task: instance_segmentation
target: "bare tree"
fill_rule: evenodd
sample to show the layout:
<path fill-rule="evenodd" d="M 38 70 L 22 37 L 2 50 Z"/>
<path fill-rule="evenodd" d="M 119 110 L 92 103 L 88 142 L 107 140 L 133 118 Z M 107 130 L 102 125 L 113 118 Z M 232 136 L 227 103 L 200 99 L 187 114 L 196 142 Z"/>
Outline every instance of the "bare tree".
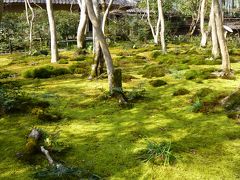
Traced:
<path fill-rule="evenodd" d="M 35 16 L 34 11 L 29 1 L 30 0 L 25 0 L 25 10 L 27 22 L 29 26 L 29 54 L 32 54 L 32 50 L 33 36 L 33 24 Z M 28 8 L 30 9 L 31 13 L 31 18 L 28 12 Z"/>
<path fill-rule="evenodd" d="M 51 63 L 56 63 L 58 59 L 58 51 L 57 44 L 56 29 L 54 17 L 52 5 L 52 0 L 46 0 L 46 5 L 48 17 L 49 24 L 49 28 L 51 40 Z"/>
<path fill-rule="evenodd" d="M 82 49 L 84 48 L 86 34 L 86 30 L 88 19 L 87 10 L 85 1 L 82 1 L 78 0 L 78 3 L 81 10 L 80 16 L 79 27 L 78 25 L 77 36 L 77 48 Z"/>
<path fill-rule="evenodd" d="M 165 24 L 163 11 L 162 4 L 162 0 L 158 0 L 158 11 L 159 17 L 161 24 L 161 28 L 160 35 L 161 41 L 162 51 L 165 55 L 166 51 L 165 36 Z"/>
<path fill-rule="evenodd" d="M 222 76 L 224 76 L 228 77 L 230 74 L 231 67 L 230 65 L 230 61 L 227 44 L 226 40 L 224 36 L 223 21 L 223 16 L 219 0 L 213 0 L 214 16 L 216 25 L 218 41 L 219 43 L 222 60 Z"/>
<path fill-rule="evenodd" d="M 96 77 L 99 75 L 103 73 L 104 63 L 104 58 L 102 50 L 100 44 L 95 35 L 95 29 L 93 29 L 93 35 L 94 53 L 94 62 L 92 66 L 91 75 L 90 73 L 89 79 L 93 79 L 91 78 Z M 106 21 L 113 3 L 113 0 L 110 0 L 108 6 L 106 6 L 106 2 L 105 0 L 101 0 L 101 9 L 102 11 L 100 12 L 99 6 L 93 6 L 95 14 L 101 25 L 102 30 L 105 36 Z M 98 2 L 100 1 L 94 0 L 96 4 L 100 3 Z"/>

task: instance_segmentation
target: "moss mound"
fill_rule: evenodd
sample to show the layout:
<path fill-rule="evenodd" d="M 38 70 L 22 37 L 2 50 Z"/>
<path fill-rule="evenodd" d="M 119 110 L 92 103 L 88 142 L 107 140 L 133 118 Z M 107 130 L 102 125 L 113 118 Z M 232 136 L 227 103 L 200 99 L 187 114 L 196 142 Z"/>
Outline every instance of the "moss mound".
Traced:
<path fill-rule="evenodd" d="M 235 119 L 239 119 L 240 117 L 240 90 L 237 90 L 237 91 L 228 96 L 228 97 L 224 100 L 223 105 L 224 108 L 227 113 L 228 117 Z"/>
<path fill-rule="evenodd" d="M 162 80 L 158 79 L 159 80 L 155 80 L 149 81 L 150 85 L 154 87 L 158 87 L 163 86 L 167 84 L 168 83 Z"/>
<path fill-rule="evenodd" d="M 206 69 L 196 70 L 192 70 L 186 71 L 184 75 L 186 80 L 194 80 L 199 79 L 197 80 L 209 79 L 216 78 L 216 76 L 212 74 L 212 73 L 217 70 L 214 68 L 204 68 Z"/>
<path fill-rule="evenodd" d="M 79 62 L 79 63 L 74 64 L 69 67 L 70 72 L 74 74 L 80 74 L 84 77 L 87 77 L 89 75 L 90 71 L 90 64 L 88 63 L 83 62 Z"/>
<path fill-rule="evenodd" d="M 143 77 L 148 78 L 158 77 L 162 77 L 166 75 L 165 74 L 169 72 L 164 66 L 158 65 L 150 65 L 146 66 L 142 69 L 144 70 L 142 70 L 138 73 L 143 75 Z"/>
<path fill-rule="evenodd" d="M 192 111 L 195 112 L 204 112 L 202 113 L 214 112 L 216 106 L 220 105 L 220 102 L 222 98 L 226 96 L 225 93 L 221 92 L 215 91 L 209 88 L 203 88 L 199 90 L 198 90 L 194 95 L 191 100 L 192 104 Z"/>
<path fill-rule="evenodd" d="M 184 88 L 180 88 L 178 89 L 173 92 L 173 96 L 178 96 L 185 95 L 190 93 L 190 91 Z"/>
<path fill-rule="evenodd" d="M 136 77 L 129 74 L 123 74 L 122 77 L 122 81 L 126 83 L 132 81 L 134 79 L 138 79 Z"/>
<path fill-rule="evenodd" d="M 39 78 L 41 79 L 50 78 L 50 77 L 62 75 L 68 74 L 72 73 L 66 68 L 56 68 L 52 66 L 45 66 L 41 67 L 28 70 L 23 73 L 23 77 L 26 78 Z"/>
<path fill-rule="evenodd" d="M 68 60 L 66 59 L 60 59 L 58 62 L 58 64 L 68 64 Z"/>

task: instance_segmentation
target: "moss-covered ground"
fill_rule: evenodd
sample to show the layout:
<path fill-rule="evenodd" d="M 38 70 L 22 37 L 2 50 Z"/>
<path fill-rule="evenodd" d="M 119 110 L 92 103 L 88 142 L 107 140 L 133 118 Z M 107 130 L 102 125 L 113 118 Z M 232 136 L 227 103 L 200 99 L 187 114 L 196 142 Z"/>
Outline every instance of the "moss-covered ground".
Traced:
<path fill-rule="evenodd" d="M 26 136 L 33 127 L 37 127 L 49 132 L 60 131 L 59 139 L 70 147 L 66 152 L 55 157 L 68 166 L 85 169 L 98 175 L 105 179 L 216 179 L 240 179 L 240 127 L 237 120 L 229 119 L 220 106 L 215 111 L 195 113 L 191 111 L 191 99 L 200 88 L 210 88 L 216 91 L 229 94 L 238 88 L 240 76 L 238 72 L 240 71 L 239 57 L 240 49 L 235 49 L 231 57 L 233 62 L 232 67 L 235 72 L 236 80 L 231 80 L 205 77 L 186 80 L 185 73 L 190 70 L 200 71 L 211 68 L 220 69 L 220 63 L 209 60 L 209 49 L 200 49 L 188 44 L 182 45 L 173 45 L 169 44 L 167 56 L 158 52 L 158 47 L 148 45 L 139 49 L 124 48 L 124 46 L 112 47 L 111 51 L 115 65 L 122 68 L 125 77 L 134 77 L 123 82 L 124 90 L 130 91 L 139 87 L 146 89 L 145 98 L 135 102 L 133 108 L 128 109 L 120 107 L 116 99 L 105 100 L 100 98 L 107 90 L 107 79 L 95 79 L 90 81 L 80 75 L 66 75 L 45 79 L 26 79 L 22 77 L 22 73 L 27 70 L 49 64 L 50 56 L 27 57 L 22 54 L 0 55 L 0 69 L 15 72 L 17 76 L 1 79 L 2 82 L 17 81 L 23 85 L 23 90 L 27 92 L 32 96 L 36 96 L 51 102 L 51 107 L 63 114 L 65 118 L 58 122 L 42 122 L 30 114 L 13 114 L 0 117 L 0 179 L 33 179 L 32 174 L 48 164 L 44 157 L 40 160 L 32 164 L 22 162 L 16 158 L 16 154 L 25 146 Z M 146 148 L 148 141 L 162 142 L 167 141 L 172 143 L 172 152 L 176 158 L 176 163 L 166 166 L 149 162 L 144 162 L 141 158 L 141 151 Z M 69 60 L 69 64 L 53 64 L 57 67 L 68 67 L 74 63 L 74 51 L 62 51 L 61 57 Z M 143 76 L 144 72 L 149 66 L 158 67 L 151 71 L 161 70 L 166 74 L 159 77 Z M 162 79 L 168 84 L 158 87 L 154 87 L 149 84 L 150 80 Z M 173 96 L 174 91 L 184 88 L 191 92 L 184 95 Z M 92 62 L 89 54 L 85 61 Z"/>

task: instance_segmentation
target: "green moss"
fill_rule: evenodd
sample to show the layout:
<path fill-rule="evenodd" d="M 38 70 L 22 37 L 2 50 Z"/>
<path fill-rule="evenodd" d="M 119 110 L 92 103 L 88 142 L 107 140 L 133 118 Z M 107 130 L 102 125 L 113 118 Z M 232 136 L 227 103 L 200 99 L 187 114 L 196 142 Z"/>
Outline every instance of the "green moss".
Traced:
<path fill-rule="evenodd" d="M 60 59 L 59 61 L 58 59 L 58 64 L 68 64 L 68 60 L 66 59 Z"/>
<path fill-rule="evenodd" d="M 124 63 L 123 72 L 138 78 L 123 84 L 124 91 L 133 98 L 134 107 L 130 109 L 121 109 L 116 99 L 97 99 L 103 92 L 108 90 L 108 84 L 107 79 L 101 79 L 90 81 L 81 78 L 77 75 L 62 78 L 54 77 L 50 79 L 40 79 L 40 85 L 36 86 L 36 79 L 23 79 L 19 76 L 15 79 L 1 79 L 2 84 L 19 82 L 25 91 L 35 97 L 39 97 L 48 101 L 65 116 L 71 118 L 61 120 L 54 123 L 38 120 L 36 115 L 29 113 L 10 114 L 1 116 L 0 121 L 1 142 L 0 151 L 1 162 L 0 167 L 0 179 L 33 179 L 32 174 L 38 172 L 40 168 L 49 165 L 46 159 L 42 154 L 34 159 L 34 164 L 25 163 L 18 161 L 15 155 L 26 143 L 26 136 L 31 128 L 36 126 L 49 131 L 60 131 L 59 139 L 70 144 L 72 148 L 60 153 L 49 152 L 57 162 L 64 162 L 64 164 L 93 172 L 105 179 L 159 179 L 196 179 L 238 179 L 239 169 L 237 165 L 239 161 L 240 126 L 233 120 L 229 120 L 225 112 L 219 105 L 206 107 L 212 111 L 205 113 L 194 113 L 189 110 L 189 106 L 196 102 L 192 98 L 202 88 L 212 88 L 210 94 L 219 94 L 234 91 L 240 82 L 221 79 L 205 79 L 201 84 L 181 78 L 176 79 L 171 75 L 166 73 L 164 79 L 169 84 L 162 89 L 149 87 L 148 80 L 137 74 L 145 65 L 134 63 Z M 176 165 L 163 167 L 156 158 L 156 164 L 142 161 L 140 154 L 146 147 L 146 138 L 154 142 L 171 142 L 171 148 L 176 158 Z M 19 54 L 4 55 L 4 58 L 13 58 L 16 63 L 5 65 L 0 68 L 19 73 L 26 71 L 29 67 L 29 62 L 40 62 L 35 66 L 51 65 L 49 57 L 26 57 L 26 63 L 17 63 L 23 60 Z M 187 51 L 194 45 L 181 43 L 179 46 L 168 43 L 168 49 L 182 49 L 177 56 L 171 51 L 164 57 L 172 58 L 172 65 L 188 64 L 185 60 L 189 60 L 194 57 L 205 59 L 205 54 L 195 54 L 195 52 L 182 54 L 181 51 Z M 155 63 L 165 55 L 160 55 L 154 62 L 146 55 L 159 48 L 146 45 L 146 47 L 126 50 L 131 53 L 143 55 L 149 60 L 145 63 Z M 191 91 L 192 96 L 190 103 L 189 95 L 172 97 L 175 90 L 183 87 Z M 190 70 L 198 70 L 221 66 L 205 65 L 189 65 Z M 210 103 L 210 97 L 199 98 L 200 102 L 205 107 L 205 99 Z M 62 52 L 60 53 L 72 58 L 74 51 Z M 122 51 L 122 47 L 113 47 L 110 52 Z M 239 71 L 239 64 L 231 64 L 234 70 Z M 91 68 L 90 64 L 79 65 L 83 68 Z M 169 70 L 167 63 L 160 66 Z M 53 67 L 64 67 L 69 65 L 57 65 Z M 138 84 L 141 88 L 133 91 Z M 120 63 L 128 60 L 122 59 Z M 184 73 L 183 69 L 178 73 Z M 223 98 L 217 98 L 217 102 Z M 240 75 L 236 74 L 238 80 Z M 200 104 L 196 103 L 196 107 Z"/>

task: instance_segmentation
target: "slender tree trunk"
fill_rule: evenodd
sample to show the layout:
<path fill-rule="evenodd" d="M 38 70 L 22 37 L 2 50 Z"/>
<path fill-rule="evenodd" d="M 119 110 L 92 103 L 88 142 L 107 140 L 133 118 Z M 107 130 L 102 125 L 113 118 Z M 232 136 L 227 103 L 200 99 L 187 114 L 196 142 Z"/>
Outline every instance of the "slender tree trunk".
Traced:
<path fill-rule="evenodd" d="M 158 45 L 159 43 L 159 35 L 160 23 L 160 19 L 158 16 L 158 23 L 157 21 L 156 31 L 155 31 L 151 21 L 150 12 L 150 7 L 149 0 L 146 0 L 147 7 L 146 11 L 147 9 L 147 20 L 151 30 L 154 40 L 154 44 Z"/>
<path fill-rule="evenodd" d="M 80 20 L 77 32 L 77 48 L 79 49 L 83 49 L 85 45 L 86 30 L 88 19 L 87 10 L 85 1 L 80 2 L 80 0 L 79 1 L 79 6 L 81 10 L 80 16 Z M 81 6 L 80 4 L 81 2 Z"/>
<path fill-rule="evenodd" d="M 86 3 L 89 16 L 90 20 L 92 23 L 95 30 L 95 34 L 100 44 L 106 64 L 108 77 L 109 91 L 112 92 L 115 86 L 114 85 L 114 68 L 112 59 L 106 40 L 102 31 L 101 24 L 101 23 L 98 18 L 97 18 L 93 8 L 93 6 L 97 8 L 98 4 L 95 0 L 93 5 L 92 0 L 86 0 Z"/>
<path fill-rule="evenodd" d="M 50 34 L 51 40 L 51 63 L 56 63 L 58 59 L 58 53 L 57 44 L 56 29 L 54 17 L 52 5 L 52 0 L 46 0 L 46 6 L 48 15 L 49 27 Z"/>
<path fill-rule="evenodd" d="M 4 5 L 3 0 L 0 0 L 0 22 L 1 22 L 4 8 Z"/>
<path fill-rule="evenodd" d="M 231 65 L 230 67 L 230 61 L 227 44 L 226 40 L 224 36 L 223 21 L 222 11 L 220 5 L 219 1 L 217 0 L 213 0 L 214 14 L 216 25 L 217 31 L 217 35 L 219 43 L 221 53 L 222 61 L 222 66 L 223 76 L 229 76 L 230 74 Z"/>
<path fill-rule="evenodd" d="M 32 54 L 32 50 L 33 36 L 33 23 L 35 16 L 34 11 L 29 1 L 30 0 L 25 0 L 25 4 L 26 16 L 27 22 L 29 26 L 29 54 Z M 29 17 L 28 8 L 30 9 L 31 13 L 31 18 Z"/>
<path fill-rule="evenodd" d="M 193 35 L 197 26 L 198 22 L 200 18 L 200 12 L 201 6 L 199 6 L 197 13 L 198 14 L 194 14 L 193 12 L 192 17 L 192 22 L 190 26 L 188 34 L 191 36 Z"/>
<path fill-rule="evenodd" d="M 160 36 L 161 40 L 162 52 L 164 55 L 166 52 L 165 36 L 165 24 L 163 11 L 162 6 L 162 0 L 158 0 L 158 7 L 159 19 L 161 23 L 160 22 L 161 26 Z"/>
<path fill-rule="evenodd" d="M 200 17 L 200 27 L 202 38 L 201 36 L 201 41 L 200 46 L 202 47 L 206 47 L 207 41 L 207 32 L 205 31 L 204 24 L 205 14 L 206 0 L 202 0 L 201 4 Z"/>
<path fill-rule="evenodd" d="M 102 25 L 102 30 L 105 35 L 105 29 L 106 25 L 107 17 L 109 14 L 111 8 L 114 0 L 110 0 L 108 6 L 106 10 L 103 11 L 105 11 L 103 16 Z"/>
<path fill-rule="evenodd" d="M 215 19 L 214 12 L 213 2 L 212 2 L 210 15 L 210 19 L 209 21 L 211 22 L 209 22 L 211 29 L 212 47 L 212 56 L 215 60 L 216 59 L 220 57 L 219 44 L 217 35 L 217 31 Z"/>

